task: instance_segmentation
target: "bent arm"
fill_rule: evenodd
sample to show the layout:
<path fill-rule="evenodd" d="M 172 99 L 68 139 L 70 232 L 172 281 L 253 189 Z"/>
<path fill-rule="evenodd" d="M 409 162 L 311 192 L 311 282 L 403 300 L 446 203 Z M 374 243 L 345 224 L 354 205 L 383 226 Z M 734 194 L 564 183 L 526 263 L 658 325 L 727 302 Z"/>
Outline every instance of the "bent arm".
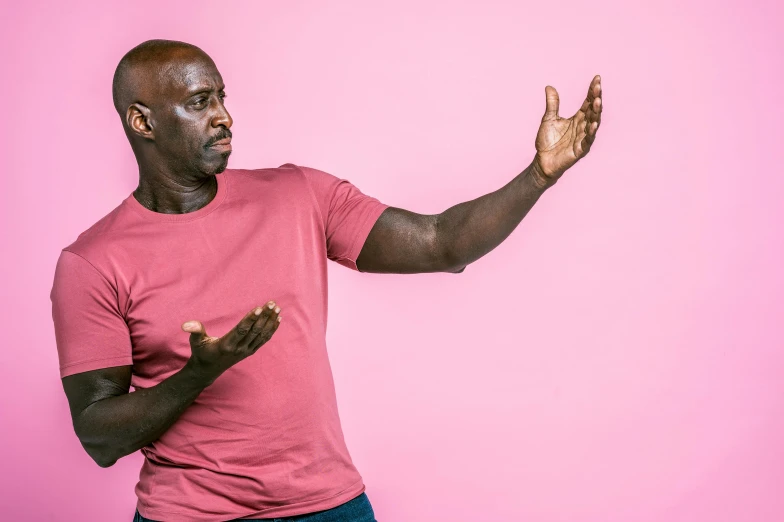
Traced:
<path fill-rule="evenodd" d="M 61 380 L 69 402 L 75 432 L 86 452 L 100 467 L 109 467 L 122 457 L 138 450 L 158 439 L 179 417 L 211 381 L 203 376 L 190 361 L 180 371 L 152 387 L 130 392 L 131 366 L 124 366 L 94 370 L 65 377 Z"/>
<path fill-rule="evenodd" d="M 502 188 L 473 200 L 457 204 L 438 215 L 437 224 L 438 243 L 441 247 L 448 266 L 453 267 L 451 271 L 461 271 L 466 266 L 488 253 L 505 240 L 522 220 L 547 188 L 539 184 L 533 161 L 527 168 Z"/>

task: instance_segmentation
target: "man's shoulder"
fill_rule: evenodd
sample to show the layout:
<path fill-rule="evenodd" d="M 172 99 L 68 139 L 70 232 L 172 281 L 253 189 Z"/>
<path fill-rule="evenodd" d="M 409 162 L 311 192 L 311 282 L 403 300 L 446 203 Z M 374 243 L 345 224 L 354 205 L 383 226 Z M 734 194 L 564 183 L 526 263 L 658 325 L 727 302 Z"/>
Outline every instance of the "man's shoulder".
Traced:
<path fill-rule="evenodd" d="M 261 183 L 273 181 L 277 183 L 284 182 L 296 182 L 304 180 L 304 175 L 301 168 L 295 164 L 291 163 L 286 163 L 278 167 L 271 167 L 251 169 L 235 168 L 226 169 L 223 174 L 230 178 L 233 183 Z"/>
<path fill-rule="evenodd" d="M 118 205 L 78 235 L 74 241 L 62 249 L 78 255 L 88 260 L 95 257 L 102 252 L 106 252 L 112 244 L 123 238 L 131 220 L 131 213 L 127 207 L 125 200 Z"/>
<path fill-rule="evenodd" d="M 262 201 L 268 202 L 280 199 L 293 203 L 310 197 L 309 180 L 302 167 L 292 163 L 286 163 L 278 167 L 250 169 L 226 169 L 222 175 L 227 175 L 227 181 L 229 197 L 235 204 L 256 204 Z"/>

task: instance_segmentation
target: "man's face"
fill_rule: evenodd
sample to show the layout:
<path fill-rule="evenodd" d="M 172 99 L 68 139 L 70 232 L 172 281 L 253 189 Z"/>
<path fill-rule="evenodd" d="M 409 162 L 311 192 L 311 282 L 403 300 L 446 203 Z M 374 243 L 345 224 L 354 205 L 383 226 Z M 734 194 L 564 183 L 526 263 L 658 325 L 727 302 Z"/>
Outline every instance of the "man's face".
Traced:
<path fill-rule="evenodd" d="M 156 146 L 164 161 L 174 170 L 197 171 L 210 175 L 222 172 L 226 169 L 231 150 L 230 146 L 232 119 L 224 105 L 224 85 L 221 76 L 212 60 L 205 55 L 191 51 L 182 53 L 159 71 L 160 92 L 150 108 Z"/>

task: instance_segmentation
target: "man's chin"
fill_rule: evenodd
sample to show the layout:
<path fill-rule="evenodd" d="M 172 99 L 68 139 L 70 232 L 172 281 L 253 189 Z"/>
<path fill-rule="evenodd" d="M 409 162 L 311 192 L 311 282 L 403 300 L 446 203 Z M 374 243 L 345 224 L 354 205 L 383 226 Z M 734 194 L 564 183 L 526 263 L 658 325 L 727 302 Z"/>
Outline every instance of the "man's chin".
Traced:
<path fill-rule="evenodd" d="M 207 174 L 219 174 L 226 170 L 228 163 L 228 157 L 230 154 L 230 152 L 225 154 L 223 160 L 212 164 L 207 167 L 204 172 Z"/>

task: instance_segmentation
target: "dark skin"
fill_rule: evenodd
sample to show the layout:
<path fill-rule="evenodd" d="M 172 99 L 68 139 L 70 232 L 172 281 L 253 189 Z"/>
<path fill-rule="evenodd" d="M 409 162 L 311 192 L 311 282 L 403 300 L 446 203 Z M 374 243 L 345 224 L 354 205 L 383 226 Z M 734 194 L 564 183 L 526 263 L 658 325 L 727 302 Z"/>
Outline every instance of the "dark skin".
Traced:
<path fill-rule="evenodd" d="M 175 48 L 166 56 L 150 59 L 132 70 L 130 85 L 123 85 L 119 98 L 125 111 L 118 110 L 139 165 L 140 183 L 133 196 L 149 210 L 165 213 L 186 213 L 204 207 L 217 193 L 216 174 L 226 169 L 230 147 L 210 146 L 231 136 L 232 120 L 224 105 L 224 85 L 215 65 L 207 55 L 197 49 Z M 130 393 L 132 366 L 124 366 L 101 369 L 63 377 L 62 382 L 68 399 L 75 431 L 87 453 L 102 467 L 110 466 L 123 456 L 135 452 L 161 436 L 202 391 L 230 367 L 254 353 L 273 336 L 281 321 L 280 307 L 271 301 L 254 308 L 230 331 L 221 337 L 210 337 L 200 321 L 187 321 L 181 328 L 190 333 L 191 357 L 181 370 L 155 386 Z"/>
<path fill-rule="evenodd" d="M 140 55 L 127 74 L 115 78 L 115 104 L 139 165 L 139 185 L 133 196 L 148 209 L 163 213 L 188 213 L 207 205 L 217 193 L 215 175 L 226 169 L 231 146 L 210 146 L 222 139 L 230 142 L 232 119 L 224 105 L 225 85 L 212 59 L 194 46 L 165 44 Z M 553 186 L 566 171 L 589 152 L 601 120 L 602 103 L 600 77 L 595 76 L 580 110 L 569 119 L 558 116 L 559 98 L 554 88 L 546 86 L 546 111 L 536 137 L 536 154 L 530 165 L 501 189 L 476 199 L 453 206 L 438 215 L 425 215 L 394 207 L 384 210 L 372 229 L 356 262 L 361 272 L 389 273 L 462 272 L 466 266 L 488 253 L 509 236 L 547 188 Z M 72 375 L 62 379 L 76 433 L 88 454 L 103 468 L 157 440 L 208 385 L 234 364 L 253 354 L 272 337 L 281 321 L 281 308 L 270 301 L 249 311 L 232 330 L 221 337 L 210 337 L 199 320 L 184 322 L 181 329 L 190 333 L 192 356 L 182 369 L 152 388 L 130 392 L 131 366 L 112 367 Z"/>
<path fill-rule="evenodd" d="M 447 272 L 460 273 L 468 265 L 491 251 L 508 237 L 546 190 L 554 185 L 566 171 L 589 152 L 601 121 L 602 103 L 601 77 L 597 75 L 591 81 L 586 98 L 578 111 L 570 119 L 558 116 L 559 98 L 556 90 L 550 86 L 545 87 L 546 109 L 535 140 L 536 154 L 530 165 L 502 188 L 473 200 L 456 205 L 437 215 L 423 215 L 397 208 L 388 208 L 381 214 L 370 233 L 357 260 L 357 267 L 363 272 L 393 273 Z"/>

